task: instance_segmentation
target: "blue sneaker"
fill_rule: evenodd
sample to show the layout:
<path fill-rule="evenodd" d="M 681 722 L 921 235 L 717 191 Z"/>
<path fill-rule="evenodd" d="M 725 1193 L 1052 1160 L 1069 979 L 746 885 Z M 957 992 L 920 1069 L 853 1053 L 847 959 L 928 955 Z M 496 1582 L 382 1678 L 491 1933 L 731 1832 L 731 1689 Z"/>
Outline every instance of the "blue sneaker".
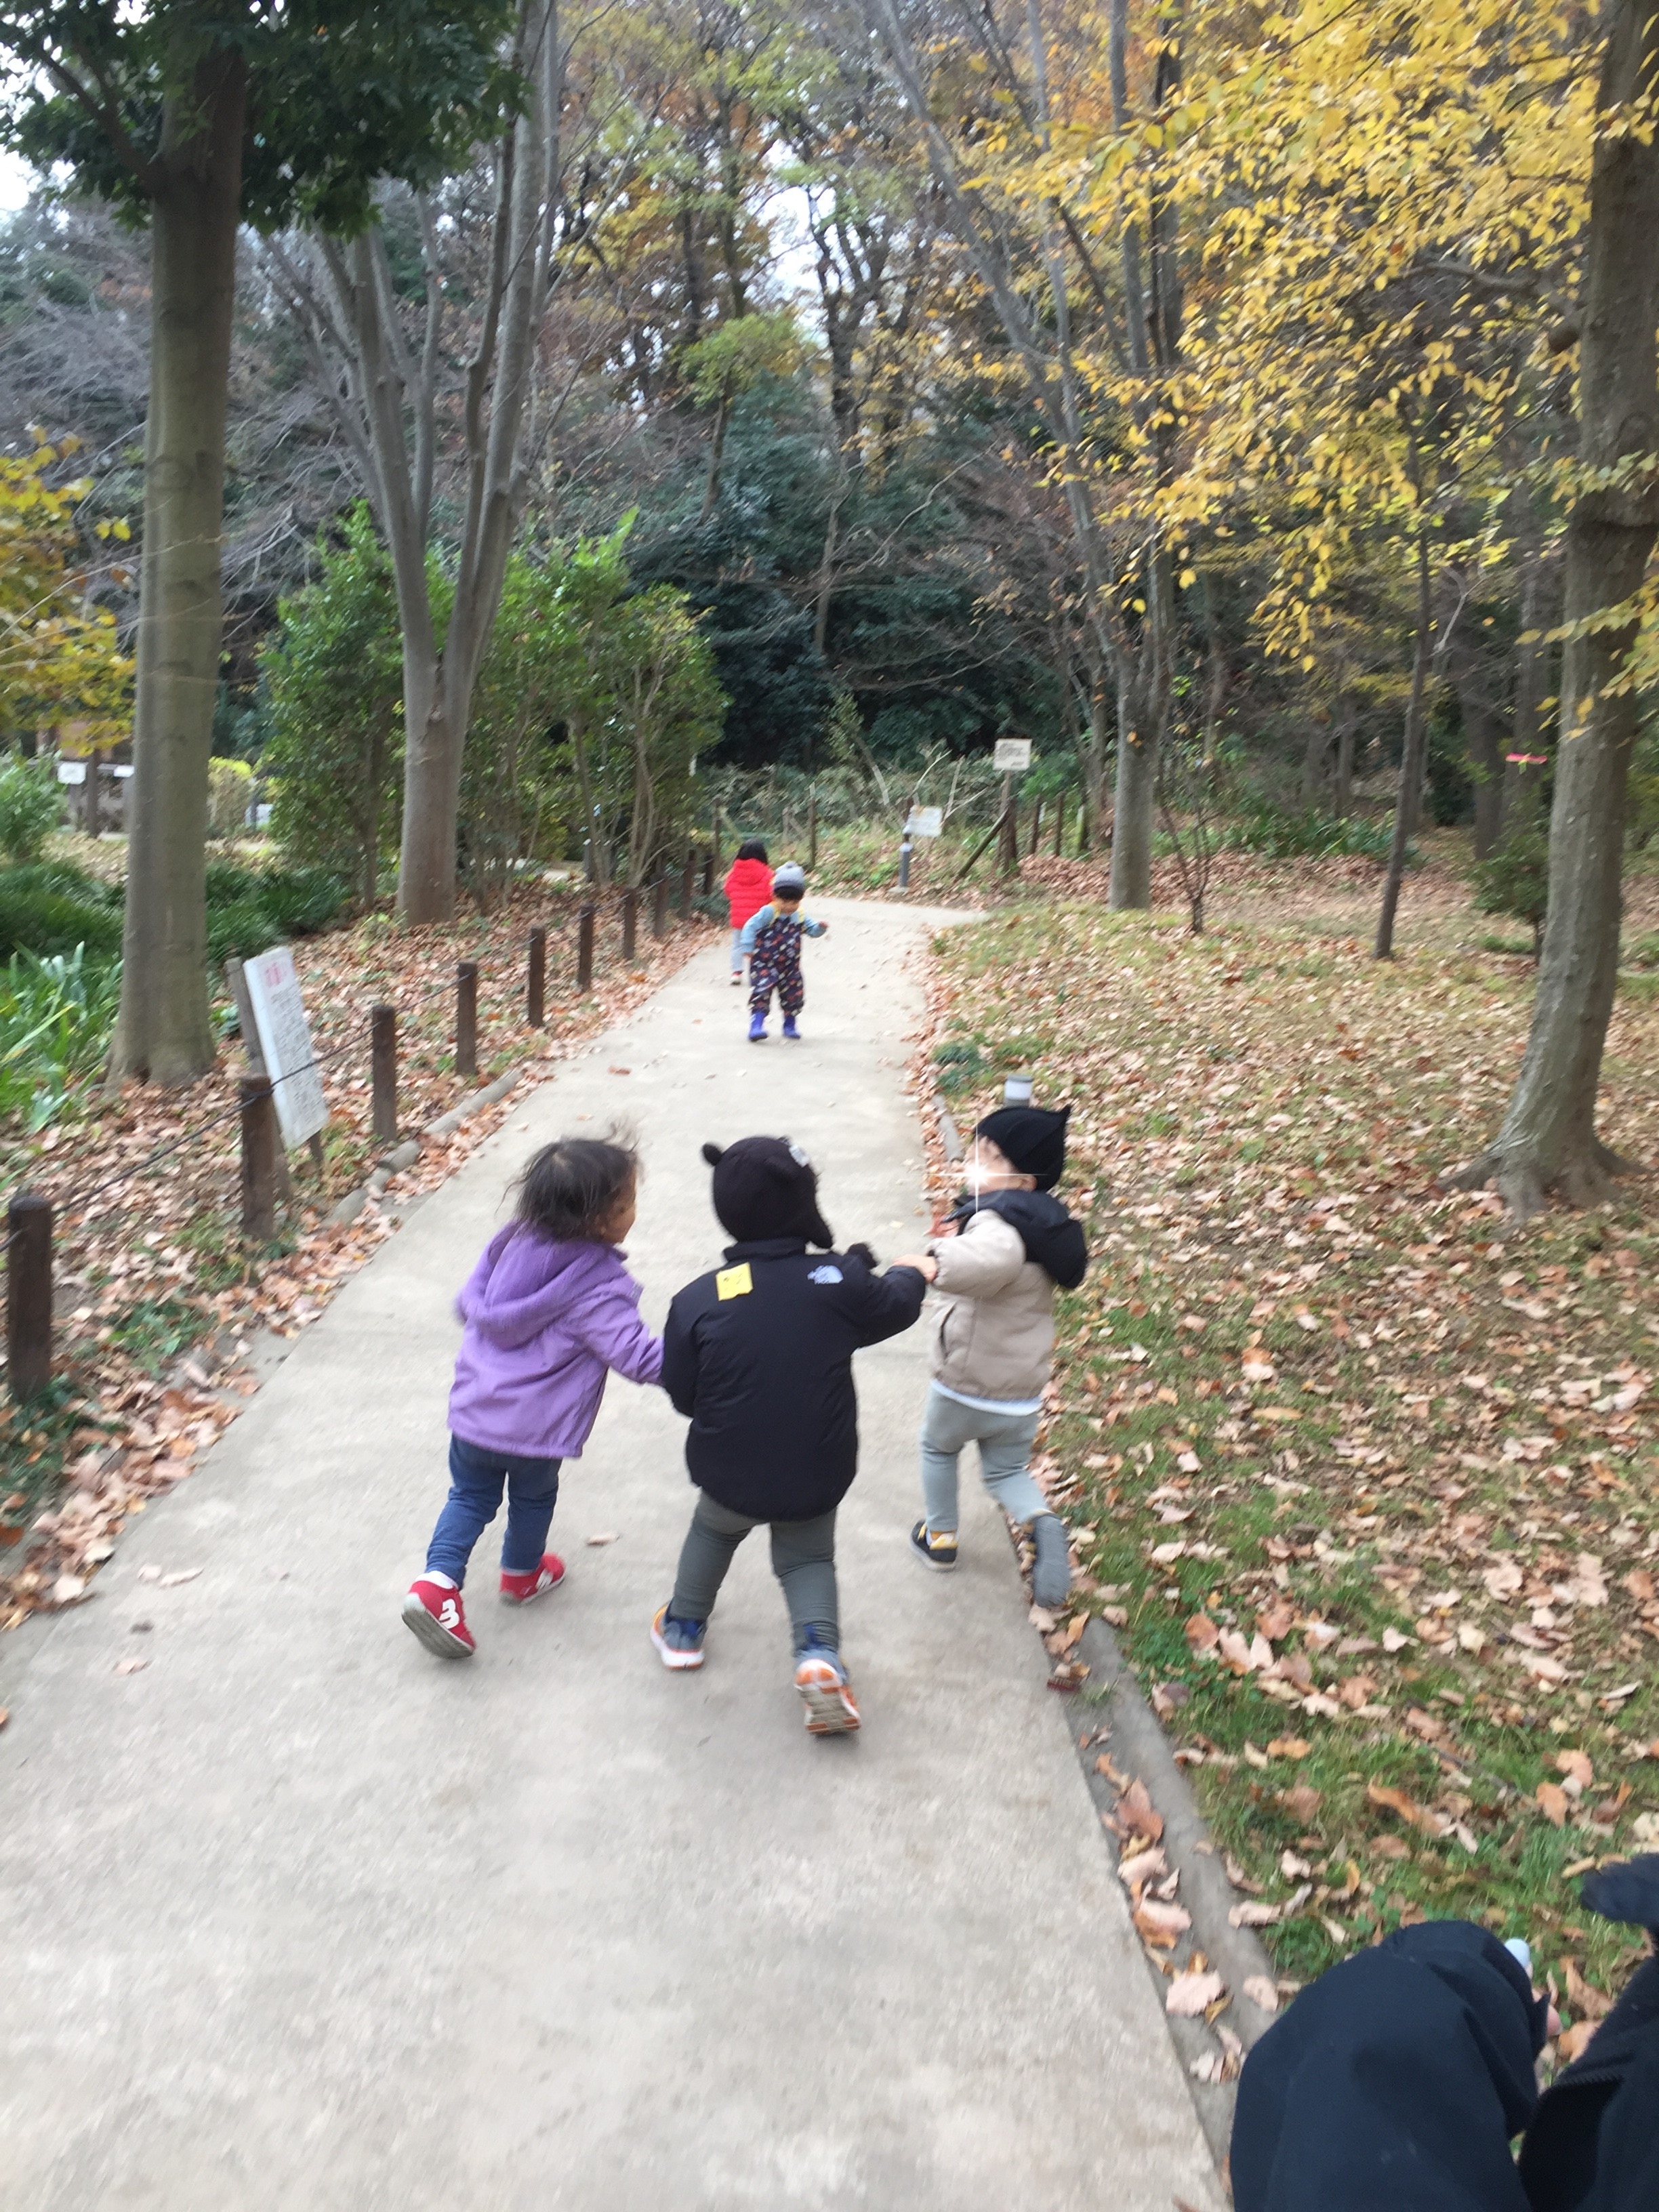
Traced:
<path fill-rule="evenodd" d="M 704 1662 L 703 1644 L 708 1623 L 672 1617 L 665 1604 L 656 1615 L 651 1626 L 651 1638 L 665 1668 L 677 1671 L 699 1668 Z"/>
<path fill-rule="evenodd" d="M 765 1016 L 760 1012 L 756 1012 L 752 1015 L 748 1034 L 748 1042 L 763 1042 L 767 1035 Z"/>
<path fill-rule="evenodd" d="M 796 1654 L 794 1683 L 805 1705 L 805 1723 L 807 1731 L 817 1735 L 857 1731 L 861 1720 L 848 1683 L 846 1670 L 837 1653 L 823 1644 L 810 1628 Z"/>
<path fill-rule="evenodd" d="M 786 1015 L 782 1026 L 782 1036 L 787 1039 L 799 1041 L 800 1035 L 795 1015 Z"/>

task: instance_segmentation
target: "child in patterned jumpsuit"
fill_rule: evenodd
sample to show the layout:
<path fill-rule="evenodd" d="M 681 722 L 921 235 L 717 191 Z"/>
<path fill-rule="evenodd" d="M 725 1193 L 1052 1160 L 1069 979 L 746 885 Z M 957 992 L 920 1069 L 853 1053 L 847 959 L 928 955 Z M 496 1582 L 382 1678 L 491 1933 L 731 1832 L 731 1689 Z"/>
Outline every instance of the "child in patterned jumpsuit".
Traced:
<path fill-rule="evenodd" d="M 772 902 L 758 909 L 743 927 L 739 950 L 750 959 L 750 1042 L 764 1041 L 772 995 L 775 989 L 784 1017 L 782 1033 L 787 1039 L 799 1039 L 797 1018 L 804 1004 L 805 990 L 800 963 L 800 941 L 803 934 L 816 937 L 827 933 L 828 925 L 805 917 L 799 910 L 805 887 L 805 871 L 793 861 L 781 866 L 774 876 Z"/>

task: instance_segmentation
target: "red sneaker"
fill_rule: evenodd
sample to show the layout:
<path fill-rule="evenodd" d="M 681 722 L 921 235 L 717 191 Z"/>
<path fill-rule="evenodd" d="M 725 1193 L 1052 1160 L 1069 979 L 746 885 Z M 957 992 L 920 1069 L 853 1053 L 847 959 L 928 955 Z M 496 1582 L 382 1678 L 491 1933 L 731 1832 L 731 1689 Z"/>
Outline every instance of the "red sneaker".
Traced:
<path fill-rule="evenodd" d="M 538 1568 L 520 1572 L 513 1572 L 503 1569 L 501 1575 L 500 1594 L 502 1601 L 520 1605 L 559 1586 L 566 1577 L 564 1563 L 556 1555 L 550 1553 L 544 1555 Z"/>
<path fill-rule="evenodd" d="M 403 1602 L 402 1615 L 406 1625 L 429 1650 L 445 1658 L 461 1659 L 474 1655 L 476 1643 L 465 1623 L 460 1591 L 454 1587 L 417 1577 Z"/>

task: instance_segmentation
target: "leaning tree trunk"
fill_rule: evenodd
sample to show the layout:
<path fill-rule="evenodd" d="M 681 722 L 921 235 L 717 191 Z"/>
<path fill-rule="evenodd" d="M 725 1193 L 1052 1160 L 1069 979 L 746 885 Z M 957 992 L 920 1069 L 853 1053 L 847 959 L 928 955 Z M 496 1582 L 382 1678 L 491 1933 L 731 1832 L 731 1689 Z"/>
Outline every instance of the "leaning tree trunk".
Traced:
<path fill-rule="evenodd" d="M 1637 632 L 1635 601 L 1659 527 L 1659 493 L 1648 458 L 1659 449 L 1659 368 L 1655 327 L 1659 317 L 1659 143 L 1632 130 L 1600 136 L 1594 155 L 1580 344 L 1580 466 L 1609 489 L 1588 484 L 1574 502 L 1566 532 L 1565 630 L 1559 748 L 1551 825 L 1547 913 L 1532 1025 L 1517 1083 L 1496 1142 L 1457 1179 L 1468 1188 L 1492 1181 L 1521 1220 L 1535 1212 L 1553 1189 L 1575 1205 L 1597 1200 L 1622 1164 L 1596 1137 L 1594 1112 L 1617 973 L 1626 783 L 1640 708 L 1634 692 L 1615 685 Z M 1659 23 L 1648 0 L 1614 0 L 1598 95 L 1604 115 L 1649 96 L 1659 62 Z"/>
<path fill-rule="evenodd" d="M 221 545 L 226 422 L 246 88 L 246 64 L 237 53 L 211 53 L 167 104 L 152 202 L 151 359 L 145 450 L 145 494 L 121 1001 L 110 1073 L 176 1085 L 199 1078 L 215 1061 L 207 988 L 204 862 L 210 757 L 222 638 Z"/>

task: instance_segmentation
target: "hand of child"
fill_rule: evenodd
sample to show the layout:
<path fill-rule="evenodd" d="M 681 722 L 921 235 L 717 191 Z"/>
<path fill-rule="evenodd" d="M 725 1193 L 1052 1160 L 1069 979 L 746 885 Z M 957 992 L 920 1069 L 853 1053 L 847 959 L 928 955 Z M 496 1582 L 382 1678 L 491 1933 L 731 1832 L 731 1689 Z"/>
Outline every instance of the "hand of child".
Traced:
<path fill-rule="evenodd" d="M 936 1279 L 938 1273 L 938 1261 L 930 1255 L 903 1255 L 892 1261 L 891 1266 L 909 1267 L 921 1274 L 926 1281 L 931 1284 Z"/>

